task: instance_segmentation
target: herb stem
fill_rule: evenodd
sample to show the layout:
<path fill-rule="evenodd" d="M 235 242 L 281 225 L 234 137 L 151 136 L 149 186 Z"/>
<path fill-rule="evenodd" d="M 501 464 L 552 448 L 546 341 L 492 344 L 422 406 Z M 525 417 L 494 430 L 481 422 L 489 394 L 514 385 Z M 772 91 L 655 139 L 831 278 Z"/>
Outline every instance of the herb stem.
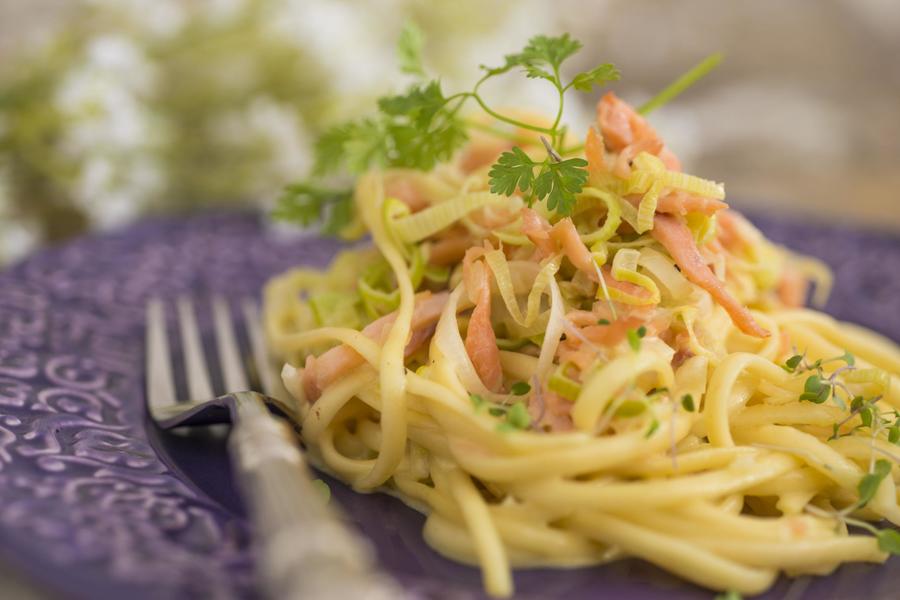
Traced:
<path fill-rule="evenodd" d="M 638 108 L 638 113 L 642 115 L 646 115 L 663 105 L 671 101 L 712 70 L 722 61 L 723 57 L 722 53 L 714 53 L 706 58 L 665 88 L 653 98 Z"/>
<path fill-rule="evenodd" d="M 481 108 L 488 114 L 498 120 L 505 122 L 514 126 L 550 135 L 554 135 L 555 129 L 541 127 L 526 123 L 503 115 L 490 108 L 483 99 L 478 92 L 479 88 L 488 77 L 486 76 L 477 82 L 472 92 L 467 92 L 461 93 L 469 95 L 474 98 Z"/>

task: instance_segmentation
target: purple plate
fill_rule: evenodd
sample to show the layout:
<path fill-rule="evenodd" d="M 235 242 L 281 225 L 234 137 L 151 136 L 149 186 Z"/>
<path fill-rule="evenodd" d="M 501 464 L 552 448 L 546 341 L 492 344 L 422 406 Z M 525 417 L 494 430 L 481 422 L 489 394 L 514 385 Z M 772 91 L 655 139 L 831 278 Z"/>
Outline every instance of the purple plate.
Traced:
<path fill-rule="evenodd" d="M 54 595 L 81 598 L 240 598 L 257 596 L 249 531 L 229 474 L 221 438 L 161 435 L 148 421 L 143 404 L 143 309 L 149 294 L 188 294 L 201 299 L 217 292 L 236 297 L 256 294 L 268 276 L 299 263 L 324 265 L 340 246 L 334 241 L 313 238 L 285 240 L 269 236 L 256 215 L 228 214 L 146 222 L 116 233 L 85 238 L 59 248 L 42 251 L 0 276 L 0 559 Z M 755 221 L 774 239 L 825 259 L 836 269 L 837 287 L 828 308 L 833 315 L 868 325 L 900 341 L 900 261 L 900 237 L 766 217 Z M 336 500 L 376 546 L 383 566 L 423 598 L 482 598 L 479 571 L 446 560 L 428 548 L 421 537 L 423 517 L 389 496 L 357 494 L 329 479 Z M 630 560 L 598 568 L 523 571 L 515 574 L 519 598 L 708 599 L 711 593 L 681 581 L 642 561 Z M 764 599 L 896 598 L 900 577 L 900 560 L 892 559 L 886 566 L 846 565 L 829 577 L 779 581 Z"/>

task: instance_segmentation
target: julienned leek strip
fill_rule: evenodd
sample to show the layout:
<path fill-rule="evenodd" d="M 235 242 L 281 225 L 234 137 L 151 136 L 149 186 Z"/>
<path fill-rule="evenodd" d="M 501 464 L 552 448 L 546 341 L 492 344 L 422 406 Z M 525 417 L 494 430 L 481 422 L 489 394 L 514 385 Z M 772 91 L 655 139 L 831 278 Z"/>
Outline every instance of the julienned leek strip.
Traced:
<path fill-rule="evenodd" d="M 480 208 L 505 204 L 509 202 L 508 198 L 489 192 L 471 192 L 436 204 L 415 213 L 395 220 L 391 225 L 395 234 L 405 243 L 414 243 L 425 239 L 446 228 L 471 212 Z"/>

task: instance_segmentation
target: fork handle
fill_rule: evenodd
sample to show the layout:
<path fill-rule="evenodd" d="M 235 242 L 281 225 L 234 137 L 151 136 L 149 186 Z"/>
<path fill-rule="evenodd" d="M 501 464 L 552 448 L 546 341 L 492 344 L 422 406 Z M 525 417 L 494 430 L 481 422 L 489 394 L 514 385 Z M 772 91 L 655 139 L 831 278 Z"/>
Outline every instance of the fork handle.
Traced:
<path fill-rule="evenodd" d="M 278 599 L 335 598 L 388 599 L 395 600 L 405 596 L 396 584 L 375 569 L 372 548 L 357 535 L 350 532 L 339 516 L 337 510 L 329 506 L 313 483 L 305 460 L 287 426 L 269 414 L 260 395 L 253 392 L 232 393 L 235 403 L 234 424 L 229 441 L 230 456 L 253 524 L 260 553 L 258 571 L 271 598 Z"/>

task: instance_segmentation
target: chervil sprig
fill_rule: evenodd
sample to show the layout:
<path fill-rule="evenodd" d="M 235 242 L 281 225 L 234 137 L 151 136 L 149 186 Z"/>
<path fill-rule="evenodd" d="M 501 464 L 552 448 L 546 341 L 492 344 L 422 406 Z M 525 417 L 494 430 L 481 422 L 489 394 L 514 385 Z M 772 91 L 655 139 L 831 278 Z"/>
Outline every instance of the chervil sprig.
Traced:
<path fill-rule="evenodd" d="M 272 211 L 272 217 L 278 220 L 290 221 L 305 226 L 309 226 L 321 221 L 321 229 L 325 234 L 336 235 L 351 222 L 353 213 L 352 196 L 350 190 L 328 189 L 305 183 L 296 183 L 286 187 L 277 202 L 276 208 Z"/>
<path fill-rule="evenodd" d="M 587 180 L 586 160 L 578 158 L 557 161 L 555 152 L 549 151 L 546 160 L 535 163 L 520 147 L 515 147 L 511 150 L 503 153 L 489 172 L 491 191 L 500 194 L 511 195 L 519 190 L 526 194 L 526 202 L 530 205 L 537 199 L 547 198 L 547 209 L 563 214 L 570 214 L 575 204 L 575 194 L 580 192 Z"/>
<path fill-rule="evenodd" d="M 425 77 L 425 71 L 422 64 L 422 50 L 424 43 L 424 35 L 420 28 L 412 21 L 408 21 L 404 26 L 398 39 L 397 46 L 397 54 L 401 72 L 420 77 Z"/>
<path fill-rule="evenodd" d="M 332 126 L 322 134 L 315 145 L 314 176 L 321 177 L 336 173 L 359 174 L 374 166 L 430 170 L 438 163 L 449 159 L 466 141 L 465 123 L 459 111 L 470 100 L 499 122 L 544 136 L 547 155 L 543 160 L 533 160 L 518 146 L 503 154 L 489 172 L 491 191 L 510 195 L 522 190 L 528 203 L 545 199 L 549 209 L 563 215 L 571 213 L 576 197 L 587 181 L 586 161 L 580 158 L 562 158 L 555 149 L 564 141 L 566 129 L 562 122 L 565 94 L 571 88 L 584 92 L 618 79 L 620 74 L 612 64 L 604 63 L 564 81 L 561 74 L 563 63 L 581 48 L 582 44 L 568 35 L 532 37 L 522 51 L 505 56 L 504 64 L 498 67 L 482 67 L 483 74 L 471 90 L 445 96 L 439 80 L 426 81 L 422 58 L 423 34 L 414 24 L 406 24 L 396 46 L 401 71 L 420 79 L 403 93 L 380 98 L 376 115 Z M 486 82 L 520 68 L 527 77 L 548 81 L 557 91 L 558 105 L 553 123 L 547 127 L 522 121 L 491 108 L 480 91 Z M 278 217 L 308 224 L 317 221 L 330 222 L 323 212 L 315 213 L 329 204 L 308 191 L 320 187 L 317 183 L 305 182 L 288 187 L 284 196 L 296 196 L 302 187 L 302 210 L 279 201 Z"/>

